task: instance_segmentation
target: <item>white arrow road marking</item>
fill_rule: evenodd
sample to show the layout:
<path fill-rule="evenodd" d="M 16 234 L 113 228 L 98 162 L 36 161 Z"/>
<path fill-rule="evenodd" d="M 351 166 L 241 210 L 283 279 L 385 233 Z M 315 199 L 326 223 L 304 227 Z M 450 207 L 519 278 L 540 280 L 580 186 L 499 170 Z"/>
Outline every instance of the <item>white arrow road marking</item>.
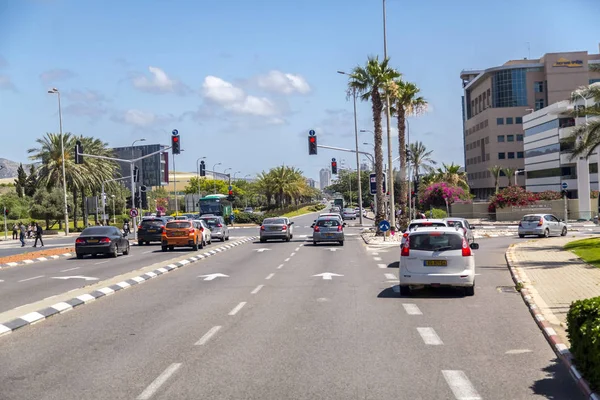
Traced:
<path fill-rule="evenodd" d="M 333 275 L 334 276 L 338 277 L 345 276 L 343 275 L 332 273 L 327 272 L 325 273 L 324 273 L 313 275 L 313 277 L 321 277 L 325 280 L 332 280 Z"/>
<path fill-rule="evenodd" d="M 263 253 L 261 252 L 272 250 L 268 248 L 258 248 L 260 249 L 256 249 L 254 250 L 260 253 Z"/>
<path fill-rule="evenodd" d="M 59 279 L 63 280 L 74 279 L 83 279 L 87 281 L 89 281 L 98 280 L 99 278 L 83 276 L 68 276 L 64 277 L 54 277 L 51 279 Z"/>
<path fill-rule="evenodd" d="M 224 274 L 218 273 L 213 273 L 215 274 L 211 274 L 198 276 L 200 278 L 205 278 L 204 281 L 211 281 L 219 277 L 229 277 L 229 276 Z"/>

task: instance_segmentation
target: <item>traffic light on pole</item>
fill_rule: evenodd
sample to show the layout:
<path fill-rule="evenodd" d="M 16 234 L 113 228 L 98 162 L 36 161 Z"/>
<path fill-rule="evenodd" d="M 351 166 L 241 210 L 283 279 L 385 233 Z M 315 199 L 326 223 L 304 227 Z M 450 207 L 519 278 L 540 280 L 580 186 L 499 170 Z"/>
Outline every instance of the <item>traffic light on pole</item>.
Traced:
<path fill-rule="evenodd" d="M 83 154 L 83 147 L 81 141 L 77 140 L 79 141 L 76 141 L 75 152 L 75 164 L 83 164 L 83 157 L 82 152 Z"/>
<path fill-rule="evenodd" d="M 132 198 L 133 197 L 130 196 L 126 197 L 126 208 L 131 209 L 133 208 L 133 205 Z"/>
<path fill-rule="evenodd" d="M 141 197 L 141 207 L 144 211 L 145 210 L 149 209 L 148 204 L 147 192 L 147 188 L 146 186 L 142 186 L 140 187 Z"/>
<path fill-rule="evenodd" d="M 316 134 L 314 130 L 310 130 L 309 133 L 308 139 L 309 155 L 317 155 L 317 138 Z"/>
<path fill-rule="evenodd" d="M 136 165 L 134 168 L 134 182 L 139 182 L 139 178 L 140 172 L 139 168 Z"/>
<path fill-rule="evenodd" d="M 172 144 L 171 142 L 172 148 L 172 154 L 180 154 L 180 137 L 178 132 L 175 128 L 172 132 Z"/>
<path fill-rule="evenodd" d="M 331 172 L 332 174 L 336 174 L 338 173 L 337 170 L 337 163 L 336 161 L 332 161 L 331 164 Z"/>
<path fill-rule="evenodd" d="M 3 212 L 5 217 L 8 217 L 9 210 L 5 207 L 3 207 Z"/>
<path fill-rule="evenodd" d="M 206 176 L 205 171 L 205 163 L 206 162 L 202 161 L 200 163 L 200 176 L 202 177 Z"/>

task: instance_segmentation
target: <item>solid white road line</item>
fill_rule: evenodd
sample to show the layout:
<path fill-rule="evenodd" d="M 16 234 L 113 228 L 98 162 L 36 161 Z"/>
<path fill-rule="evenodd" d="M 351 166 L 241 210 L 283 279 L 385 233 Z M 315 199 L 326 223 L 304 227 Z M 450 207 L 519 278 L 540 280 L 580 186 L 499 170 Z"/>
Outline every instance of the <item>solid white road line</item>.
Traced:
<path fill-rule="evenodd" d="M 94 265 L 98 265 L 106 263 L 107 263 L 111 260 L 105 260 L 107 261 L 102 261 L 94 264 Z"/>
<path fill-rule="evenodd" d="M 442 370 L 443 375 L 447 383 L 450 387 L 454 395 L 457 400 L 481 400 L 482 398 L 478 393 L 469 380 L 464 372 L 459 370 Z"/>
<path fill-rule="evenodd" d="M 418 327 L 417 330 L 420 335 L 425 343 L 425 344 L 430 345 L 442 345 L 443 343 L 433 328 L 429 327 Z"/>
<path fill-rule="evenodd" d="M 240 302 L 235 308 L 230 311 L 228 315 L 233 316 L 237 314 L 246 304 L 246 302 Z"/>
<path fill-rule="evenodd" d="M 223 327 L 220 326 L 214 326 L 201 338 L 194 344 L 197 345 L 203 345 Z"/>
<path fill-rule="evenodd" d="M 386 273 L 383 275 L 387 278 L 385 279 L 392 280 L 396 280 L 398 279 L 394 274 L 390 273 Z"/>
<path fill-rule="evenodd" d="M 32 280 L 44 277 L 44 275 L 40 275 L 42 276 L 37 276 L 17 281 L 19 282 L 23 282 Z"/>
<path fill-rule="evenodd" d="M 274 275 L 274 273 L 272 273 L 268 275 L 265 279 L 267 280 L 271 279 Z"/>
<path fill-rule="evenodd" d="M 374 261 L 382 261 L 382 258 L 380 257 L 374 257 L 374 259 L 373 257 Z"/>
<path fill-rule="evenodd" d="M 416 304 L 405 303 L 403 304 L 402 304 L 405 310 L 408 315 L 422 315 L 422 313 Z"/>
<path fill-rule="evenodd" d="M 378 267 L 383 269 L 388 267 L 386 266 L 388 265 L 381 263 L 376 265 L 378 266 Z"/>
<path fill-rule="evenodd" d="M 287 262 L 291 259 L 289 258 L 287 258 L 283 261 L 286 262 Z"/>
<path fill-rule="evenodd" d="M 252 294 L 256 294 L 265 286 L 263 285 L 259 285 L 250 293 Z"/>
<path fill-rule="evenodd" d="M 277 268 L 277 269 L 281 269 L 284 265 L 285 264 L 280 264 Z"/>
<path fill-rule="evenodd" d="M 146 388 L 137 398 L 139 400 L 146 400 L 150 399 L 163 384 L 181 367 L 182 363 L 173 363 Z"/>
<path fill-rule="evenodd" d="M 72 267 L 74 268 L 70 268 L 59 271 L 61 272 L 66 272 L 78 269 L 81 267 Z"/>

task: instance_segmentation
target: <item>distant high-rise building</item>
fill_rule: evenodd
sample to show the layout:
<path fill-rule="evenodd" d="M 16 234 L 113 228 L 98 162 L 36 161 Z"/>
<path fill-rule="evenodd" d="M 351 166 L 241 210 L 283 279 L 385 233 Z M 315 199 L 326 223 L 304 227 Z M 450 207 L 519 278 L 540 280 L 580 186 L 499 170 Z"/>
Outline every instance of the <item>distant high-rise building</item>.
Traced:
<path fill-rule="evenodd" d="M 314 179 L 310 178 L 306 178 L 307 185 L 312 188 L 316 188 L 316 181 Z"/>
<path fill-rule="evenodd" d="M 321 169 L 319 174 L 320 178 L 320 189 L 323 190 L 327 187 L 331 185 L 331 173 L 330 169 L 326 168 L 322 168 L 324 169 Z"/>

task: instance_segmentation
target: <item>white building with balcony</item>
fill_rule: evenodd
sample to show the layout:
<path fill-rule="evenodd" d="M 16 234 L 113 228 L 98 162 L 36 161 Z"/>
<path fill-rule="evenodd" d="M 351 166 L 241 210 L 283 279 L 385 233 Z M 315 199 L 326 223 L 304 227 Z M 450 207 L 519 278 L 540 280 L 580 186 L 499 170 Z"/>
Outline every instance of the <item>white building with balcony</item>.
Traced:
<path fill-rule="evenodd" d="M 566 185 L 567 197 L 579 200 L 580 217 L 588 219 L 599 210 L 591 210 L 590 194 L 592 190 L 598 190 L 598 168 L 599 156 L 597 150 L 588 159 L 581 157 L 571 160 L 571 147 L 561 141 L 571 133 L 575 124 L 581 124 L 585 122 L 585 117 L 573 118 L 570 114 L 576 107 L 585 105 L 582 98 L 577 104 L 569 101 L 561 101 L 531 113 L 523 117 L 524 139 L 524 159 L 526 179 L 526 190 L 533 192 L 554 191 L 561 192 Z M 588 99 L 588 103 L 593 103 L 593 99 Z"/>

